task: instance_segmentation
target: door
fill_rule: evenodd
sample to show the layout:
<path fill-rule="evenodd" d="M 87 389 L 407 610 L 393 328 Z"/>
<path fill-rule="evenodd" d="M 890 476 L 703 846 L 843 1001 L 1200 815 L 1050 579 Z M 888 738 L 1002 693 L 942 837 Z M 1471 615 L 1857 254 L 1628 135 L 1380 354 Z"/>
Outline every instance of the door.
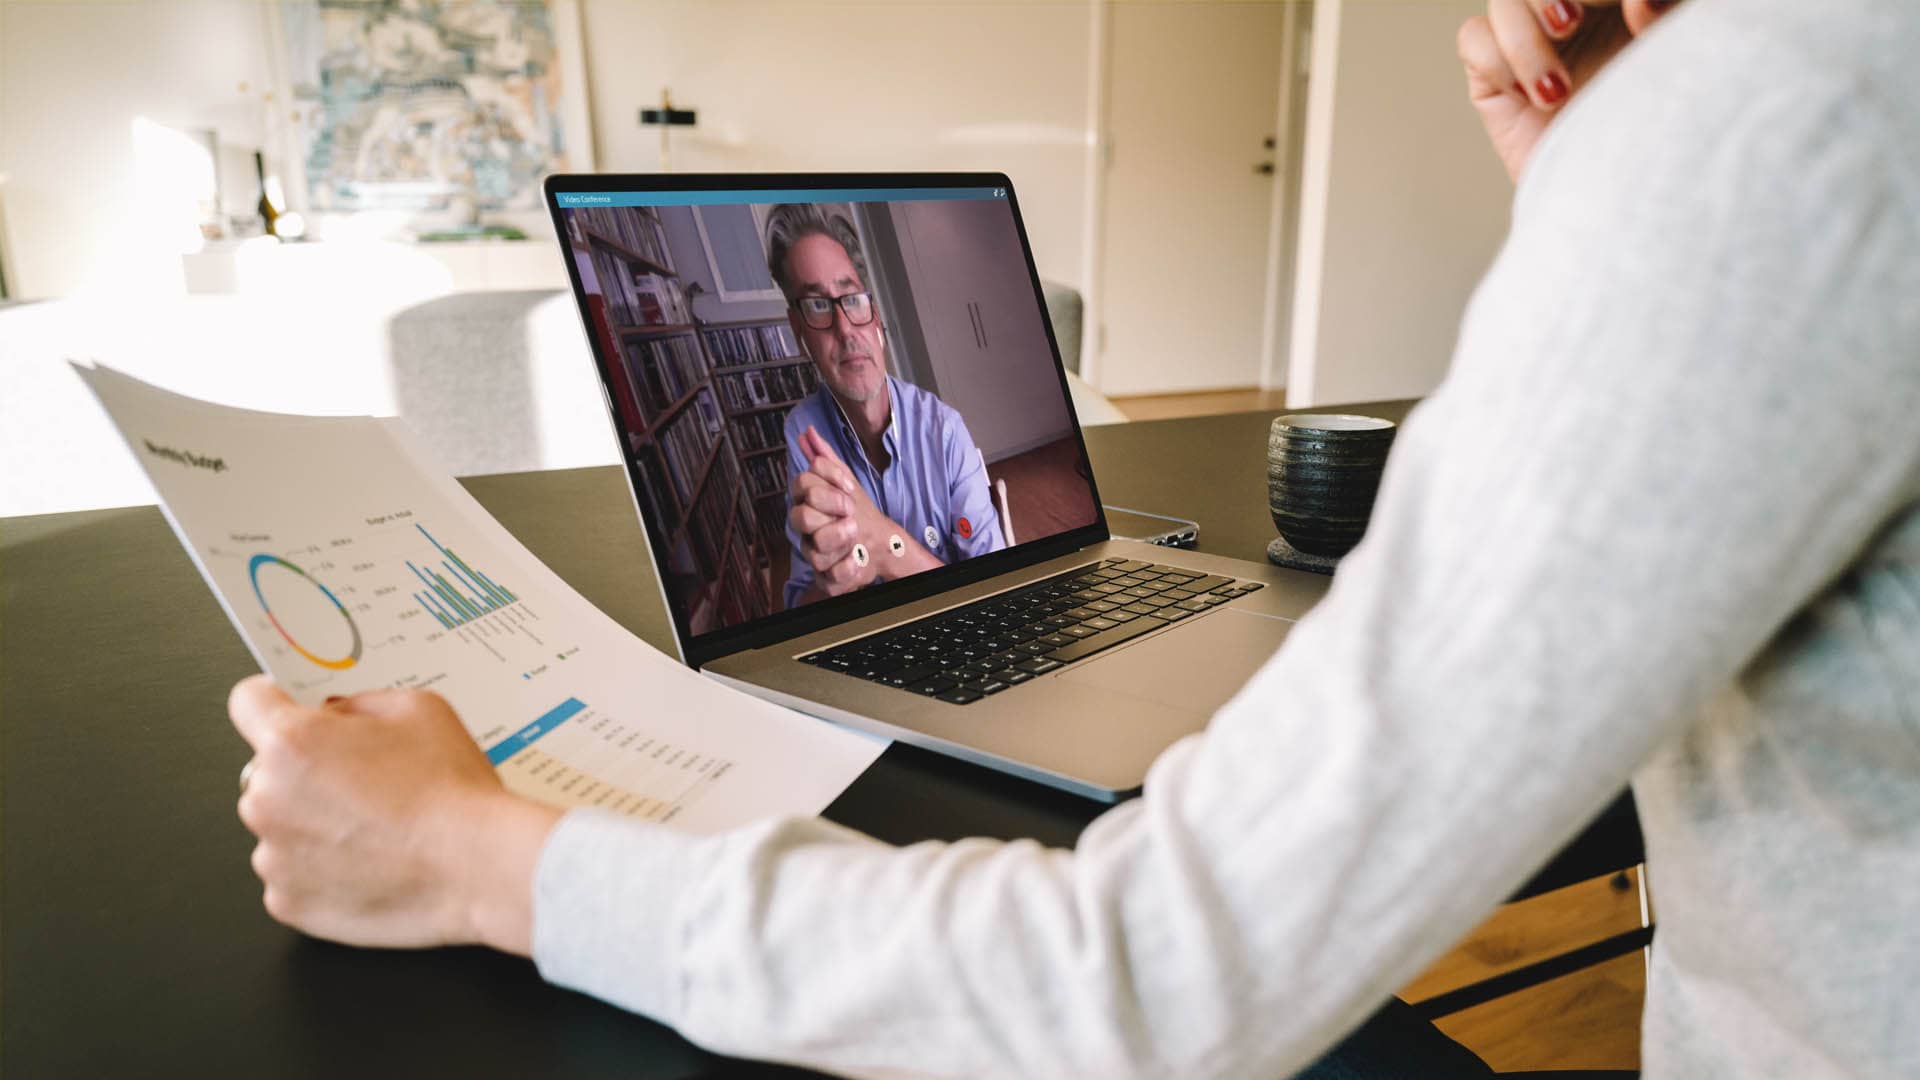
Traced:
<path fill-rule="evenodd" d="M 1138 394 L 1254 386 L 1261 383 L 1263 337 L 1269 306 L 1277 302 L 1269 254 L 1275 199 L 1279 103 L 1289 2 L 1158 1 L 1111 4 L 1107 109 L 1109 144 L 1099 281 L 1100 326 L 1094 328 L 1092 377 L 1105 394 Z"/>

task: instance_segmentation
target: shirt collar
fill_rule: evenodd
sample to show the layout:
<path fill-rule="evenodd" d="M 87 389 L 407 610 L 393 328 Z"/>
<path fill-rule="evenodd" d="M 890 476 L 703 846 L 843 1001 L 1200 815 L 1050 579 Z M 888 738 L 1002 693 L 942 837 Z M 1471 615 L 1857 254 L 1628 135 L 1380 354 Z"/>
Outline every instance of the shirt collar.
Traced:
<path fill-rule="evenodd" d="M 898 436 L 902 398 L 893 376 L 887 375 L 884 383 L 889 397 L 889 419 L 887 428 L 883 435 L 883 443 L 893 457 L 898 458 Z M 834 406 L 834 416 L 838 423 L 844 440 L 848 446 L 858 449 L 864 460 L 865 454 L 864 448 L 847 415 L 837 395 L 823 382 L 820 387 Z"/>

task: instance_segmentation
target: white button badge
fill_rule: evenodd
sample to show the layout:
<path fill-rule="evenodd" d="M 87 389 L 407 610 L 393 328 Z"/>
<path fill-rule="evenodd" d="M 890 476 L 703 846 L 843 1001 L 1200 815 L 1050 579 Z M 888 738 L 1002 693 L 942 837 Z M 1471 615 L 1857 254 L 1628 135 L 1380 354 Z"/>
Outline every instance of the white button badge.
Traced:
<path fill-rule="evenodd" d="M 926 545 L 931 549 L 938 547 L 938 534 L 932 524 L 925 527 L 925 534 Z"/>
<path fill-rule="evenodd" d="M 906 544 L 903 538 L 897 534 L 894 534 L 889 537 L 889 549 L 893 557 L 899 558 L 904 556 L 906 549 Z"/>
<path fill-rule="evenodd" d="M 857 566 L 863 568 L 868 565 L 869 559 L 869 554 L 864 544 L 856 543 L 852 549 L 852 556 Z"/>

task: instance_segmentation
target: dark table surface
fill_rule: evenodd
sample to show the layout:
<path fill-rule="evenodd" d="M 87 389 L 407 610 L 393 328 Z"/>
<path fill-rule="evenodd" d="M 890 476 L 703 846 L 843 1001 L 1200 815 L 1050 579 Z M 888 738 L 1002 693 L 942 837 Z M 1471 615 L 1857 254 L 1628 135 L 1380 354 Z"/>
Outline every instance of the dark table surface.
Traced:
<path fill-rule="evenodd" d="M 235 817 L 236 777 L 249 752 L 224 718 L 225 693 L 255 665 L 154 506 L 0 520 L 0 1073 L 14 1077 L 235 1072 L 244 1068 L 282 1077 L 353 1072 L 532 1076 L 733 1074 L 737 1069 L 651 1022 L 542 982 L 529 962 L 478 949 L 390 952 L 354 950 L 308 940 L 268 919 L 247 860 L 252 840 Z M 1264 449 L 1271 412 L 1092 427 L 1086 438 L 1104 502 L 1198 520 L 1201 550 L 1259 561 L 1273 532 L 1265 507 Z M 610 467 L 470 478 L 465 485 L 529 549 L 607 613 L 656 646 L 672 645 L 621 469 Z M 891 842 L 982 835 L 1069 845 L 1103 807 L 1087 800 L 896 744 L 828 809 L 825 816 Z M 1629 809 L 1618 805 L 1537 880 L 1536 887 L 1577 879 L 1639 844 Z M 1352 407 L 1397 420 L 1408 402 Z"/>

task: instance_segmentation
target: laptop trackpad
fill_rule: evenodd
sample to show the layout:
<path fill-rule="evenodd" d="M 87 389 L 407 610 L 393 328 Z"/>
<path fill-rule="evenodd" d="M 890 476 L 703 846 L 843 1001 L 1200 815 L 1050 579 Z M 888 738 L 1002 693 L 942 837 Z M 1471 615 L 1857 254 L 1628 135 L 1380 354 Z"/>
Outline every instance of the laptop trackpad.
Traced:
<path fill-rule="evenodd" d="M 1117 649 L 1061 673 L 1061 681 L 1094 683 L 1102 688 L 1208 716 L 1231 697 L 1272 656 L 1294 622 L 1226 607 L 1179 627 Z"/>

